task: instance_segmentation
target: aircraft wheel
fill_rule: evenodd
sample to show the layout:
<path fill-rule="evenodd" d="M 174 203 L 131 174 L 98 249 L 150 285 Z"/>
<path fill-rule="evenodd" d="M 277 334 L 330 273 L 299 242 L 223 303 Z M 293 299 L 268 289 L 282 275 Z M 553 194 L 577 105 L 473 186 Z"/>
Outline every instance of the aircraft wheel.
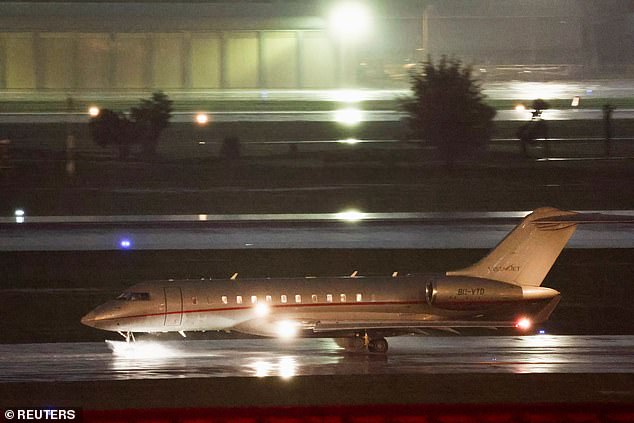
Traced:
<path fill-rule="evenodd" d="M 372 339 L 368 344 L 368 349 L 370 352 L 381 353 L 385 354 L 388 350 L 388 343 L 385 338 L 375 338 L 377 339 Z"/>

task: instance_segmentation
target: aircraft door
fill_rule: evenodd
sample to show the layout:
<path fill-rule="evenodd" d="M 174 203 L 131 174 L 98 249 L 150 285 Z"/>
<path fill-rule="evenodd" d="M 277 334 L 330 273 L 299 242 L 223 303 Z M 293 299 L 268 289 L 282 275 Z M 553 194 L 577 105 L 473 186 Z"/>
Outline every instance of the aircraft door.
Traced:
<path fill-rule="evenodd" d="M 183 304 L 181 288 L 179 287 L 164 287 L 165 299 L 165 317 L 164 326 L 180 326 L 182 321 L 182 312 Z"/>

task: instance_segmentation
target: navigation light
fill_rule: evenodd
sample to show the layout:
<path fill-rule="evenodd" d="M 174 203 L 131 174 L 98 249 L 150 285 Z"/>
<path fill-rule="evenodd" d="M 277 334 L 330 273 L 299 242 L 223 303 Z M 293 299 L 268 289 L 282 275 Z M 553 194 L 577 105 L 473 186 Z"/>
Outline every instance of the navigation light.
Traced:
<path fill-rule="evenodd" d="M 532 325 L 532 324 L 531 320 L 525 317 L 523 317 L 518 320 L 515 327 L 520 329 L 523 330 L 528 330 Z"/>

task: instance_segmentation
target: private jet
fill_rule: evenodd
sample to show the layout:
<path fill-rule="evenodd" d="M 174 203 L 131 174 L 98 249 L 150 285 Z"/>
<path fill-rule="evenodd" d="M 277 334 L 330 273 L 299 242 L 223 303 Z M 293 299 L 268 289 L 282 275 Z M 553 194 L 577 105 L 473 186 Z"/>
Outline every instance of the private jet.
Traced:
<path fill-rule="evenodd" d="M 225 280 L 176 280 L 143 282 L 128 288 L 116 298 L 96 308 L 80 319 L 84 325 L 121 334 L 127 341 L 134 340 L 134 333 L 178 332 L 183 336 L 192 331 L 229 331 L 268 337 L 334 337 L 339 345 L 349 350 L 385 353 L 389 349 L 386 337 L 442 331 L 456 332 L 464 328 L 513 328 L 526 333 L 532 326 L 547 320 L 560 300 L 560 292 L 540 285 L 579 223 L 597 222 L 597 214 L 584 214 L 552 208 L 540 208 L 528 215 L 484 258 L 469 267 L 440 274 L 400 275 L 396 273 L 383 277 L 360 277 L 355 273 L 345 277 L 240 279 L 237 275 Z"/>

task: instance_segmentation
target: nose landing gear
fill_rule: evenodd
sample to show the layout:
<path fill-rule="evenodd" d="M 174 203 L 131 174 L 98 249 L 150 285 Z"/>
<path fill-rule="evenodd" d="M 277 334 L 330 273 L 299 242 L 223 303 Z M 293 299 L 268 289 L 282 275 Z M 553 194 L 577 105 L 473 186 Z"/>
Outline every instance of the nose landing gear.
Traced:
<path fill-rule="evenodd" d="M 126 333 L 119 331 L 116 332 L 123 337 L 127 343 L 131 342 L 129 341 L 136 342 L 133 332 L 129 331 L 124 332 Z"/>

